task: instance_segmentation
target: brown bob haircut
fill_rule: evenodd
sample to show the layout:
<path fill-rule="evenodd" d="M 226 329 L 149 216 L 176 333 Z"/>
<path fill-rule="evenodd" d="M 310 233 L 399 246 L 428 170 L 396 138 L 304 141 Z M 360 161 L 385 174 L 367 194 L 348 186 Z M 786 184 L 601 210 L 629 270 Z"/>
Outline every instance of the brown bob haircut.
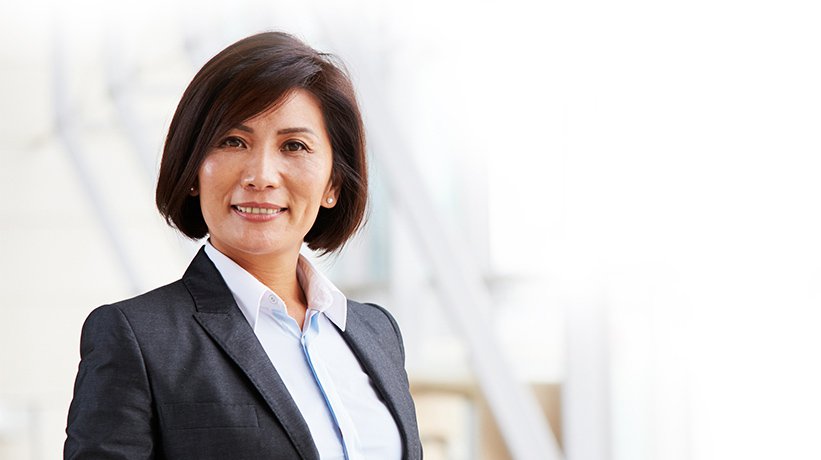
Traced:
<path fill-rule="evenodd" d="M 320 208 L 316 221 L 304 239 L 309 248 L 326 253 L 339 249 L 357 231 L 363 220 L 367 203 L 367 171 L 364 129 L 353 86 L 344 68 L 333 56 L 318 52 L 293 36 L 278 32 L 266 32 L 247 37 L 227 47 L 204 65 L 186 89 L 172 119 L 163 151 L 156 192 L 156 205 L 167 223 L 192 239 L 201 239 L 209 233 L 202 215 L 198 196 L 191 196 L 191 187 L 196 187 L 199 168 L 211 147 L 229 130 L 280 102 L 295 89 L 307 89 L 319 102 L 332 148 L 333 159 L 331 181 L 337 192 L 337 204 L 332 208 Z"/>

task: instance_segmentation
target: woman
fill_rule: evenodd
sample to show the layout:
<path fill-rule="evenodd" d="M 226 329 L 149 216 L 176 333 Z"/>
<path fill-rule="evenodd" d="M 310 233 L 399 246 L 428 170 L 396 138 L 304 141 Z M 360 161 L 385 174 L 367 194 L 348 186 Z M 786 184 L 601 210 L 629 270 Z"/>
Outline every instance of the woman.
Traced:
<path fill-rule="evenodd" d="M 366 205 L 367 180 L 363 126 L 350 79 L 328 57 L 283 33 L 262 33 L 234 43 L 205 64 L 185 92 L 173 118 L 164 149 L 156 195 L 157 207 L 170 224 L 192 239 L 209 238 L 180 280 L 132 299 L 98 308 L 90 314 L 82 330 L 80 366 L 68 418 L 65 458 L 272 459 L 421 459 L 421 447 L 405 369 L 401 336 L 393 318 L 381 307 L 349 301 L 298 252 L 304 240 L 312 249 L 326 253 L 339 249 L 360 225 Z"/>

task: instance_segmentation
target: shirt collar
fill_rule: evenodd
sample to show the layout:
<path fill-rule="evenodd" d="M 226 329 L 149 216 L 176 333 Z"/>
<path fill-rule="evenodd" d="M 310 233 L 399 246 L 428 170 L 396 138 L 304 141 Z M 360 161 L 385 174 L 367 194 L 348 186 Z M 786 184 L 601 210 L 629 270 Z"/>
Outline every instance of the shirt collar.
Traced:
<path fill-rule="evenodd" d="M 231 259 L 212 246 L 210 241 L 206 241 L 204 250 L 222 276 L 244 316 L 255 331 L 261 305 L 269 298 L 277 300 L 281 309 L 284 305 L 279 296 Z M 340 330 L 345 331 L 347 316 L 347 300 L 343 293 L 320 272 L 316 269 L 304 255 L 300 254 L 297 265 L 297 279 L 305 294 L 309 308 L 325 314 Z"/>

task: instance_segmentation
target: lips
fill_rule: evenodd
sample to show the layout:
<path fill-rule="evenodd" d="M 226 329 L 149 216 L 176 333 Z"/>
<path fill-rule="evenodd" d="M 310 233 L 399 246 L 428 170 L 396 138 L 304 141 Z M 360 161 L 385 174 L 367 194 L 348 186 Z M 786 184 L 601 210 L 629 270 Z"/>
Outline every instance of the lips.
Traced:
<path fill-rule="evenodd" d="M 261 217 L 274 216 L 286 212 L 288 208 L 269 203 L 245 202 L 231 205 L 232 209 L 239 214 L 251 217 Z"/>

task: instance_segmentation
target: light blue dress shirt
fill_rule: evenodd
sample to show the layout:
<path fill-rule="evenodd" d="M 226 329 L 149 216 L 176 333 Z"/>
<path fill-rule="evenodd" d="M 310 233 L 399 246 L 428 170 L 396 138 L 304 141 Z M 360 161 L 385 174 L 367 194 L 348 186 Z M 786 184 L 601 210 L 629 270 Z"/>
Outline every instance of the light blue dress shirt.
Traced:
<path fill-rule="evenodd" d="M 223 277 L 244 316 L 250 324 L 305 420 L 322 459 L 358 460 L 365 459 L 389 460 L 401 458 L 401 440 L 396 423 L 374 388 L 370 379 L 339 332 L 344 331 L 347 315 L 347 301 L 344 295 L 303 256 L 299 256 L 297 271 L 298 280 L 306 296 L 308 308 L 302 330 L 287 313 L 286 305 L 278 296 L 250 274 L 207 242 L 204 250 Z"/>

